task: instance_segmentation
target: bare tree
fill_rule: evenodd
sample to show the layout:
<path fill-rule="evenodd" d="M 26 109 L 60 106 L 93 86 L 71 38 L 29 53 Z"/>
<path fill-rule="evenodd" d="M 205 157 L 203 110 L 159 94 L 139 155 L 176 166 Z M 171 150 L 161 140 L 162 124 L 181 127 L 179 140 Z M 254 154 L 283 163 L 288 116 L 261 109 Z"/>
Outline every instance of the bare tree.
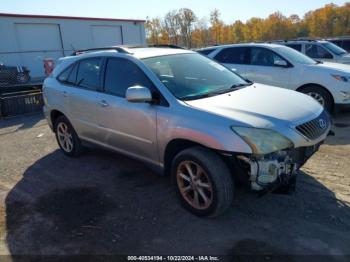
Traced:
<path fill-rule="evenodd" d="M 220 19 L 220 13 L 218 9 L 214 9 L 211 13 L 210 16 L 210 20 L 212 28 L 214 35 L 215 40 L 215 44 L 218 44 L 220 41 L 220 30 L 223 23 L 222 22 Z"/>
<path fill-rule="evenodd" d="M 150 42 L 152 44 L 159 44 L 159 40 L 161 33 L 162 29 L 161 25 L 160 20 L 161 19 L 157 18 L 150 19 L 147 17 L 145 25 L 146 29 L 147 36 L 148 42 Z"/>
<path fill-rule="evenodd" d="M 179 41 L 179 34 L 180 28 L 179 23 L 178 14 L 177 10 L 172 10 L 167 13 L 164 18 L 163 23 L 164 30 L 166 31 L 169 37 L 170 44 L 173 44 L 178 45 Z"/>
<path fill-rule="evenodd" d="M 192 44 L 192 37 L 191 39 L 194 24 L 197 18 L 192 10 L 187 8 L 183 8 L 178 11 L 177 17 L 179 26 L 180 26 L 180 30 L 183 41 L 183 43 L 186 47 L 191 48 Z"/>

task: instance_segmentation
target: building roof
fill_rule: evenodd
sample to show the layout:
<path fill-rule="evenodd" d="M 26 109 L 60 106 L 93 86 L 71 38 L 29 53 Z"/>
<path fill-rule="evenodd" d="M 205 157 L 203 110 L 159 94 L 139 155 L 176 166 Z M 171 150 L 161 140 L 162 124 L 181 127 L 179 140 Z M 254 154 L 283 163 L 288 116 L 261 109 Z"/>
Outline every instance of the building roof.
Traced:
<path fill-rule="evenodd" d="M 0 13 L 0 17 L 8 17 L 27 18 L 34 18 L 53 19 L 62 19 L 81 20 L 86 20 L 105 21 L 110 21 L 129 22 L 137 22 L 144 23 L 145 21 L 146 20 L 131 19 L 127 19 L 107 18 L 103 18 L 89 17 L 85 17 L 65 16 L 60 16 L 42 15 L 22 14 L 2 13 Z"/>

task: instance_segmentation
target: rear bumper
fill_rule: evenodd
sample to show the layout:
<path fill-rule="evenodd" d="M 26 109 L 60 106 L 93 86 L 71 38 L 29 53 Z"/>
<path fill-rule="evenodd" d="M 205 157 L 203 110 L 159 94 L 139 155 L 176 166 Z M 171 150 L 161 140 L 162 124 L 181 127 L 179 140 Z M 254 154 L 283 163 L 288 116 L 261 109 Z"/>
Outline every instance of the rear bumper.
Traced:
<path fill-rule="evenodd" d="M 53 125 L 51 121 L 50 112 L 46 105 L 44 105 L 43 108 L 43 112 L 46 119 L 51 130 L 53 131 Z"/>

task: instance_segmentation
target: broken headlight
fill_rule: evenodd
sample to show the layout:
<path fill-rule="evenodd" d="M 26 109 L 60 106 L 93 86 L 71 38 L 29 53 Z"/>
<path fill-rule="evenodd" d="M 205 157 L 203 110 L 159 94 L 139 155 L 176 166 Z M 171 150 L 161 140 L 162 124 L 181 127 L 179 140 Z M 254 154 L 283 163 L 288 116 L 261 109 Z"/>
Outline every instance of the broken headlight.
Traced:
<path fill-rule="evenodd" d="M 240 127 L 232 126 L 232 130 L 240 136 L 251 148 L 254 154 L 266 154 L 288 148 L 293 147 L 293 143 L 287 138 L 277 132 L 273 130 L 267 129 L 263 129 L 247 127 Z"/>

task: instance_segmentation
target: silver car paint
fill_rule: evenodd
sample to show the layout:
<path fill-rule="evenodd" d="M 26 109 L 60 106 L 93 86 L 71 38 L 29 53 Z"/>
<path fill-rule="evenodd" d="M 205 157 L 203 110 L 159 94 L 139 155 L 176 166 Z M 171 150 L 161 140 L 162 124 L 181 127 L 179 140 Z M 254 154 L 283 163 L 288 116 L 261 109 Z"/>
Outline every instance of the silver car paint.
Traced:
<path fill-rule="evenodd" d="M 184 102 L 175 98 L 150 69 L 145 66 L 137 57 L 145 57 L 145 54 L 123 54 L 106 51 L 81 55 L 73 58 L 64 59 L 49 78 L 45 80 L 43 89 L 45 104 L 44 111 L 50 125 L 52 126 L 50 115 L 52 110 L 60 111 L 70 120 L 80 138 L 156 165 L 163 167 L 166 147 L 170 142 L 176 139 L 184 139 L 192 141 L 213 149 L 229 152 L 237 152 L 251 154 L 252 150 L 247 143 L 231 130 L 231 126 L 249 126 L 274 129 L 292 140 L 296 147 L 313 145 L 325 139 L 327 132 L 316 141 L 309 141 L 295 131 L 294 126 L 313 119 L 322 111 L 322 107 L 307 96 L 291 91 L 268 87 L 258 84 L 223 95 L 201 100 Z M 155 85 L 170 105 L 169 107 L 144 103 L 130 103 L 126 99 L 101 93 L 78 89 L 78 88 L 61 84 L 56 78 L 63 68 L 81 58 L 101 56 L 122 57 L 130 60 L 139 66 Z M 191 51 L 159 49 L 159 53 L 152 49 L 152 55 L 171 53 L 172 54 Z M 88 105 L 75 104 L 78 95 L 87 99 Z M 106 102 L 107 106 L 101 102 Z"/>

